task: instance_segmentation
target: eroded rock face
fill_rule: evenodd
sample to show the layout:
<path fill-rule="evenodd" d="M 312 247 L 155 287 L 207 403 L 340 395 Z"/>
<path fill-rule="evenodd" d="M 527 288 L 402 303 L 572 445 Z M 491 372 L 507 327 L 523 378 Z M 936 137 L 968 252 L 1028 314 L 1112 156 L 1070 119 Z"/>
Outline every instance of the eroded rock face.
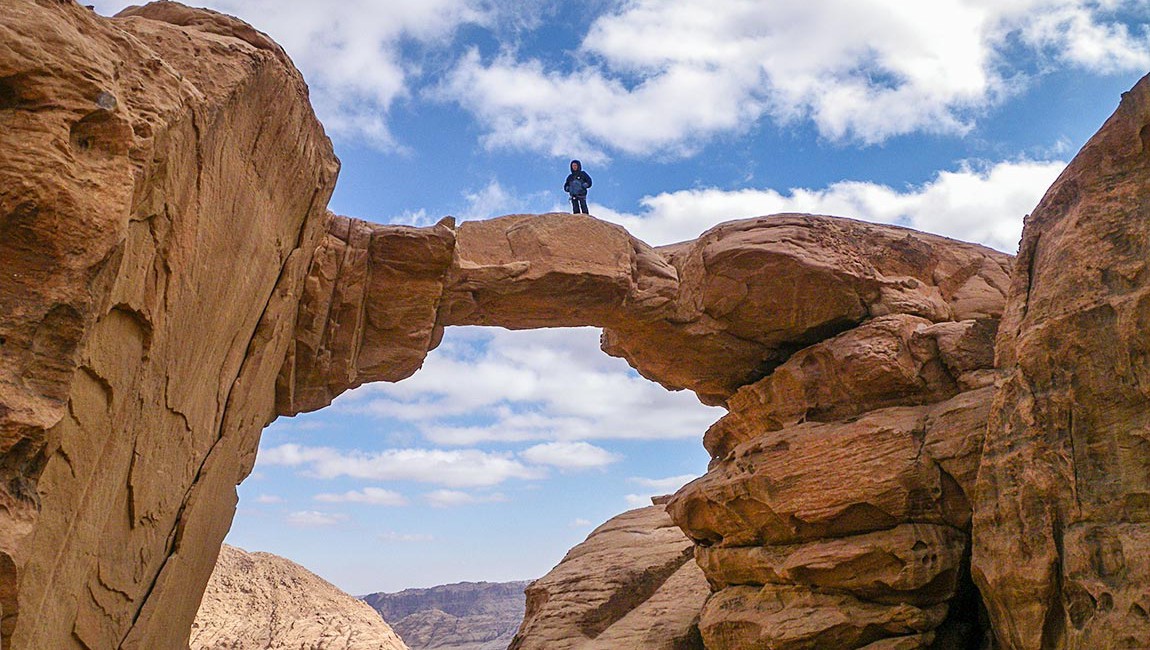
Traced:
<path fill-rule="evenodd" d="M 902 314 L 877 318 L 798 352 L 764 379 L 740 389 L 729 401 L 730 412 L 709 430 L 704 442 L 714 456 L 709 473 L 680 490 L 668 506 L 671 516 L 698 545 L 695 557 L 715 591 L 701 614 L 700 629 L 706 648 L 847 648 L 872 647 L 927 648 L 943 637 L 957 648 L 980 640 L 976 612 L 966 598 L 971 590 L 968 565 L 972 491 L 994 388 L 990 386 L 994 323 L 985 319 L 935 323 L 917 316 Z"/>
<path fill-rule="evenodd" d="M 235 486 L 250 470 L 261 428 L 275 416 L 274 384 L 292 333 L 300 289 L 319 238 L 338 164 L 308 102 L 304 82 L 277 45 L 233 18 L 165 3 L 130 10 L 124 18 L 104 19 L 74 2 L 5 1 L 0 22 L 0 286 L 0 606 L 0 645 L 14 650 L 88 648 L 177 648 L 183 645 L 221 541 L 234 514 Z"/>
<path fill-rule="evenodd" d="M 266 553 L 249 553 L 226 544 L 221 551 L 191 630 L 190 650 L 214 650 L 218 648 L 243 650 L 408 650 L 407 646 L 385 621 L 367 604 L 349 595 L 302 567 L 284 558 Z"/>
<path fill-rule="evenodd" d="M 1008 256 L 985 248 L 900 228 L 835 218 L 806 215 L 779 215 L 720 224 L 690 242 L 660 249 L 678 271 L 679 295 L 662 320 L 626 322 L 604 329 L 604 351 L 627 359 L 640 373 L 670 389 L 691 388 L 705 404 L 723 404 L 738 389 L 763 377 L 796 351 L 847 330 L 872 317 L 905 313 L 937 322 L 999 317 L 1008 282 Z"/>
<path fill-rule="evenodd" d="M 995 400 L 978 481 L 974 525 L 974 572 L 990 612 L 1001 648 L 1150 648 L 1150 407 L 1150 336 L 1150 287 L 1147 273 L 1150 256 L 1150 80 L 1144 79 L 1123 97 L 1120 107 L 1056 181 L 1026 223 L 997 353 L 1007 377 Z"/>
<path fill-rule="evenodd" d="M 697 628 L 698 615 L 710 591 L 692 556 L 693 545 L 671 521 L 661 504 L 623 513 L 594 530 L 585 541 L 572 549 L 558 566 L 527 588 L 527 613 L 509 650 L 580 650 L 634 648 L 657 650 L 688 650 L 702 647 Z"/>

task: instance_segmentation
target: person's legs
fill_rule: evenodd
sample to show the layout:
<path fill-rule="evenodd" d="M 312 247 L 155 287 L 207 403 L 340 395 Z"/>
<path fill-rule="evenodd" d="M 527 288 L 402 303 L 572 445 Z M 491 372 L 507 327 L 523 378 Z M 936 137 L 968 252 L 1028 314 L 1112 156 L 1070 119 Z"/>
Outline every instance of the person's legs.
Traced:
<path fill-rule="evenodd" d="M 578 209 L 574 212 L 579 213 L 588 214 L 588 210 L 586 201 L 585 197 L 578 197 Z"/>
<path fill-rule="evenodd" d="M 575 197 L 571 197 L 572 209 L 572 213 L 577 214 L 579 213 L 579 205 L 578 201 L 580 201 Z"/>

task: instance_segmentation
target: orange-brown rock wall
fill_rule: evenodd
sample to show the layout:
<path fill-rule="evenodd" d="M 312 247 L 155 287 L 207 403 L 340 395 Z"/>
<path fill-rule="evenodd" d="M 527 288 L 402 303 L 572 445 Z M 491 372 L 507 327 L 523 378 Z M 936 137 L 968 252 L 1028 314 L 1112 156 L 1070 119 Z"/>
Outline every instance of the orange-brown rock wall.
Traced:
<path fill-rule="evenodd" d="M 4 153 L 0 196 L 2 333 L 0 462 L 0 600 L 5 648 L 172 648 L 184 645 L 199 599 L 234 511 L 236 485 L 250 470 L 260 430 L 274 417 L 274 383 L 292 332 L 298 295 L 318 238 L 337 167 L 329 142 L 313 116 L 302 80 L 279 47 L 235 19 L 169 4 L 154 5 L 123 18 L 105 19 L 76 4 L 12 0 L 0 20 L 0 148 Z M 275 104 L 275 113 L 252 109 Z"/>
<path fill-rule="evenodd" d="M 980 293 L 975 310 L 940 309 L 934 314 L 908 307 L 930 303 L 903 301 L 888 315 L 873 315 L 840 333 L 798 350 L 763 378 L 740 388 L 726 401 L 730 412 L 708 430 L 703 442 L 712 455 L 711 470 L 679 491 L 667 507 L 674 520 L 697 543 L 696 558 L 715 592 L 702 610 L 699 626 L 706 648 L 900 648 L 963 647 L 982 641 L 969 573 L 971 498 L 993 392 L 993 351 L 997 322 L 1004 300 L 1002 276 L 995 274 L 996 289 Z M 986 251 L 965 266 L 1001 268 L 1002 255 Z M 954 252 L 936 244 L 926 268 Z M 764 330 L 770 330 L 774 311 L 760 312 Z M 880 235 L 855 248 L 867 250 Z"/>
<path fill-rule="evenodd" d="M 991 615 L 1000 648 L 1150 648 L 1150 337 L 1150 202 L 1150 79 L 1143 79 L 1125 96 L 1116 112 L 1073 160 L 1027 220 L 997 351 L 1006 378 L 995 399 L 978 479 L 974 516 L 974 573 Z"/>

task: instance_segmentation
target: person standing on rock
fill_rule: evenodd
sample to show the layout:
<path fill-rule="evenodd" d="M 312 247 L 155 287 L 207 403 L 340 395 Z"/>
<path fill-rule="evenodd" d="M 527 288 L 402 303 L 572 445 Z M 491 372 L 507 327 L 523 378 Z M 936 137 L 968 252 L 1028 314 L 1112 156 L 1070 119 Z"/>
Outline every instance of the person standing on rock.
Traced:
<path fill-rule="evenodd" d="M 572 204 L 573 213 L 578 214 L 580 213 L 587 214 L 588 210 L 586 200 L 587 189 L 592 186 L 592 179 L 582 168 L 579 160 L 573 160 L 569 163 L 571 172 L 566 179 L 563 190 L 569 194 Z"/>

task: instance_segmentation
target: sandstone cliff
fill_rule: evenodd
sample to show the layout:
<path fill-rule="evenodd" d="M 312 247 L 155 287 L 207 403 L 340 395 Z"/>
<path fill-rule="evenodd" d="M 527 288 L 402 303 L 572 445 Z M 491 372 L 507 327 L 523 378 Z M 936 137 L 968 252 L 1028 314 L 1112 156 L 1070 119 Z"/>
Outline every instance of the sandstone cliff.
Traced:
<path fill-rule="evenodd" d="M 183 645 L 235 506 L 234 486 L 250 472 L 260 431 L 275 415 L 274 382 L 290 340 L 300 291 L 313 253 L 324 232 L 324 213 L 339 164 L 310 106 L 303 80 L 280 48 L 250 27 L 220 14 L 159 2 L 108 20 L 72 2 L 5 1 L 0 16 L 0 347 L 0 644 L 10 649 L 177 648 Z"/>
<path fill-rule="evenodd" d="M 974 570 L 1002 648 L 1150 648 L 1150 326 L 1150 78 L 1144 78 L 1123 97 L 1120 107 L 1070 164 L 1027 220 L 997 352 L 1007 377 L 995 398 L 976 492 L 974 530 Z"/>
<path fill-rule="evenodd" d="M 388 624 L 372 608 L 289 560 L 267 553 L 250 553 L 227 545 L 222 548 L 191 630 L 190 650 L 408 650 L 406 646 Z"/>
<path fill-rule="evenodd" d="M 410 589 L 395 593 L 379 593 L 363 596 L 363 600 L 388 620 L 412 650 L 506 650 L 523 618 L 525 607 L 524 590 L 529 583 L 525 581 L 503 583 L 467 582 L 422 589 Z"/>
<path fill-rule="evenodd" d="M 642 648 L 646 650 L 689 650 L 703 647 L 697 628 L 699 612 L 710 591 L 692 556 L 693 543 L 672 523 L 662 504 L 623 513 L 595 529 L 584 542 L 573 548 L 556 568 L 527 588 L 527 613 L 509 650 L 609 650 L 619 648 Z"/>

